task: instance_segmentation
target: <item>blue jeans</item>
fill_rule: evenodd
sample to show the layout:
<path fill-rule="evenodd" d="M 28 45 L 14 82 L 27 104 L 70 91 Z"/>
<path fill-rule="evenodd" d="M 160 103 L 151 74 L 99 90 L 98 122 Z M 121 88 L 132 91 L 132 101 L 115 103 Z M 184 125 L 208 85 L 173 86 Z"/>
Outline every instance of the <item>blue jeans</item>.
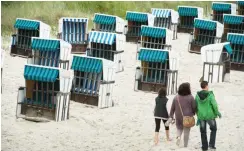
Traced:
<path fill-rule="evenodd" d="M 202 148 L 203 150 L 207 150 L 209 146 L 210 147 L 215 147 L 216 135 L 217 129 L 217 125 L 215 119 L 211 120 L 200 120 L 200 130 L 201 134 Z M 210 127 L 211 132 L 210 135 L 210 139 L 209 144 L 208 146 L 207 133 L 206 126 L 207 122 Z"/>

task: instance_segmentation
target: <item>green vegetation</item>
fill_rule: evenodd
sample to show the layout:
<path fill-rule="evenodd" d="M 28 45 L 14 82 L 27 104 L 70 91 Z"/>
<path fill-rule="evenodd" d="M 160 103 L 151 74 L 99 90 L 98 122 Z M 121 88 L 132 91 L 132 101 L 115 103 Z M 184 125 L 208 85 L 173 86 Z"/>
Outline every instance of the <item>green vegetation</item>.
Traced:
<path fill-rule="evenodd" d="M 133 11 L 150 12 L 152 8 L 169 8 L 177 10 L 178 5 L 198 6 L 204 8 L 205 15 L 209 13 L 211 2 L 187 1 L 180 2 L 176 1 L 175 2 L 171 1 L 164 1 L 160 2 L 158 1 L 154 2 L 150 1 L 149 2 L 145 1 L 141 2 L 137 1 L 129 2 L 113 1 L 91 2 L 87 1 L 83 2 L 63 2 L 65 1 L 59 2 L 58 1 L 52 2 L 36 2 L 32 1 L 28 2 L 20 2 L 22 1 L 10 2 L 6 1 L 2 3 L 1 15 L 2 21 L 1 27 L 2 31 L 2 36 L 10 36 L 14 31 L 13 26 L 16 18 L 23 18 L 40 20 L 48 24 L 52 27 L 52 35 L 56 35 L 58 27 L 58 20 L 62 17 L 86 17 L 90 18 L 89 27 L 90 29 L 92 26 L 92 18 L 95 13 L 103 13 L 107 14 L 116 15 L 120 17 L 125 18 L 126 12 L 128 10 Z"/>

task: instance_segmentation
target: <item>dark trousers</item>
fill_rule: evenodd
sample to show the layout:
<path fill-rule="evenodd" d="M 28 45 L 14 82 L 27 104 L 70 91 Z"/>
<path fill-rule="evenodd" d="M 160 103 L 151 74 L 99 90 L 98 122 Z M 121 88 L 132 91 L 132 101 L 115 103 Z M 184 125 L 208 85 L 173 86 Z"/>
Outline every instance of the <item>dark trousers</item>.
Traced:
<path fill-rule="evenodd" d="M 159 132 L 160 129 L 161 119 L 159 119 L 155 118 L 155 123 L 156 125 L 155 132 Z M 169 130 L 169 127 L 167 126 L 165 126 L 165 130 Z M 162 120 L 164 124 L 168 121 L 166 120 Z"/>
<path fill-rule="evenodd" d="M 210 147 L 215 147 L 216 135 L 217 129 L 217 125 L 215 119 L 211 120 L 201 120 L 200 123 L 200 130 L 201 134 L 202 148 L 203 150 L 207 150 L 209 146 Z M 211 132 L 210 135 L 210 140 L 208 145 L 207 132 L 207 128 L 206 130 L 207 122 L 210 127 Z"/>

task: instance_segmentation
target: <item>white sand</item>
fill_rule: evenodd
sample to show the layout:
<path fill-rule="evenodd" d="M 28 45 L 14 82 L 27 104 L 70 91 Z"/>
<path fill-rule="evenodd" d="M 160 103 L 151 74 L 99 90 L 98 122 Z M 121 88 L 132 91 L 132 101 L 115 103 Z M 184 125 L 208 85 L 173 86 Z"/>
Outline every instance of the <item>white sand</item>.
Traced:
<path fill-rule="evenodd" d="M 92 108 L 82 104 L 71 102 L 70 113 L 70 119 L 65 122 L 34 123 L 21 119 L 16 119 L 15 115 L 17 92 L 18 86 L 24 86 L 23 68 L 26 60 L 18 57 L 10 57 L 8 51 L 6 54 L 3 77 L 2 113 L 2 150 L 6 151 L 49 150 L 65 151 L 84 150 L 92 150 L 141 151 L 156 150 L 165 151 L 174 150 L 185 151 L 200 150 L 200 136 L 199 127 L 192 128 L 188 148 L 176 147 L 175 143 L 176 131 L 175 125 L 170 127 L 170 133 L 173 141 L 169 143 L 164 141 L 165 135 L 163 127 L 160 131 L 160 141 L 158 146 L 152 147 L 155 126 L 153 115 L 153 111 L 155 94 L 140 92 L 133 92 L 134 82 L 136 46 L 135 44 L 126 44 L 126 48 L 123 58 L 125 66 L 125 71 L 121 73 L 117 74 L 113 97 L 115 103 L 115 107 L 99 110 L 96 108 Z M 231 82 L 211 85 L 211 87 L 214 91 L 223 117 L 222 119 L 217 119 L 218 128 L 216 146 L 219 151 L 241 151 L 244 147 L 244 115 L 244 72 L 231 71 Z M 202 74 L 202 69 L 200 55 L 188 53 L 187 48 L 188 46 L 189 34 L 179 34 L 178 40 L 173 41 L 173 51 L 179 52 L 180 60 L 180 66 L 178 83 L 188 81 L 192 84 L 192 89 L 194 96 L 199 87 L 199 79 Z M 173 96 L 169 96 L 168 110 L 170 108 Z"/>

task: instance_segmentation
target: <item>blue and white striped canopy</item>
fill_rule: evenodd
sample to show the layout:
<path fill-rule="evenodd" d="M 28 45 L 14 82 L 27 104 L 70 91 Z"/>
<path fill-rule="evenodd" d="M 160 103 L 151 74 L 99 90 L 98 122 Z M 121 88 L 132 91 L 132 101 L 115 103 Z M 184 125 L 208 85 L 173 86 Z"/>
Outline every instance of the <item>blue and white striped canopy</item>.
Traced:
<path fill-rule="evenodd" d="M 72 44 L 77 43 L 83 42 L 87 40 L 86 37 L 86 33 L 88 26 L 88 19 L 86 18 L 62 18 L 63 25 L 62 28 L 62 38 L 63 40 L 68 42 Z"/>
<path fill-rule="evenodd" d="M 166 18 L 168 18 L 171 14 L 171 10 L 167 9 L 154 9 L 153 7 L 152 12 L 152 14 L 157 17 Z"/>
<path fill-rule="evenodd" d="M 101 32 L 95 31 L 93 31 L 89 33 L 89 42 L 99 43 L 104 44 L 112 45 L 115 41 L 116 37 L 116 34 L 115 33 Z"/>
<path fill-rule="evenodd" d="M 231 43 L 231 44 L 235 44 L 244 45 L 244 34 L 229 33 L 228 33 L 227 37 L 227 41 Z"/>
<path fill-rule="evenodd" d="M 88 19 L 86 18 L 63 18 L 63 21 L 69 22 L 73 22 L 80 23 L 78 22 L 83 23 L 88 21 Z"/>

